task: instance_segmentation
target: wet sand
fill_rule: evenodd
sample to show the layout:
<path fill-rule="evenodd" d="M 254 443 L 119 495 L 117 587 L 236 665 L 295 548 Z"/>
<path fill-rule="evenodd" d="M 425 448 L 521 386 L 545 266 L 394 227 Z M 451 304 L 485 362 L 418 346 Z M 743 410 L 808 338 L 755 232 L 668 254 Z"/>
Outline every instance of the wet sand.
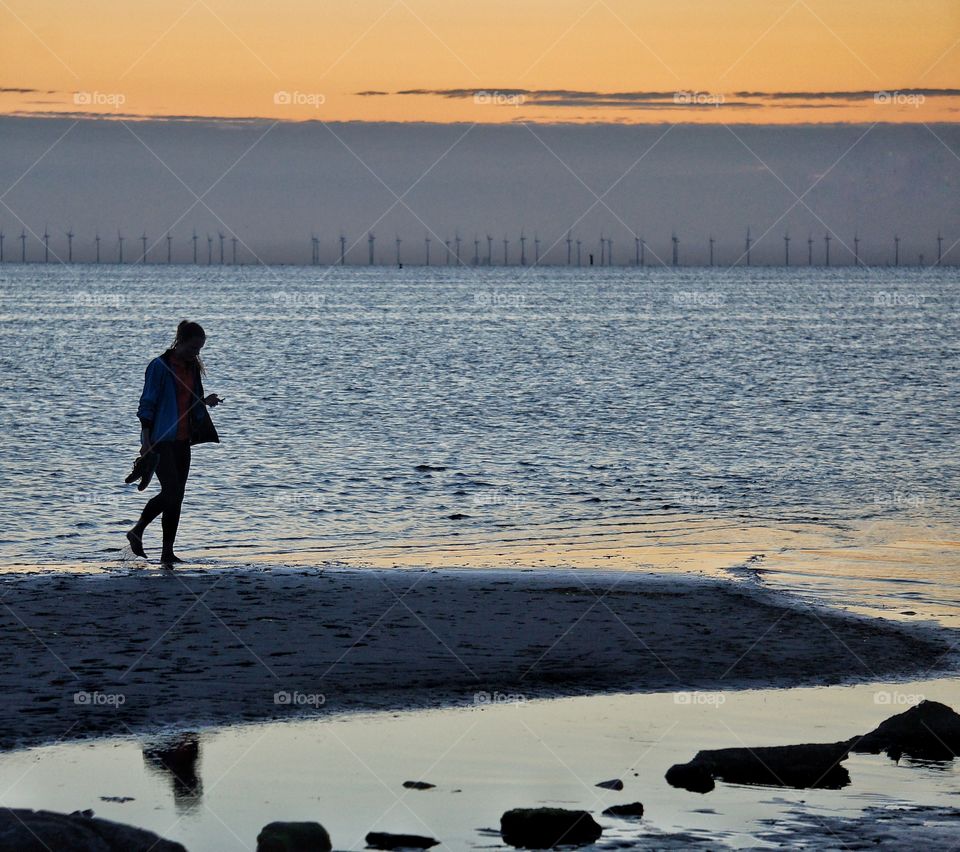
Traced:
<path fill-rule="evenodd" d="M 529 698 L 613 691 L 689 691 L 831 683 L 896 676 L 928 676 L 951 666 L 947 631 L 905 626 L 820 608 L 736 581 L 632 572 L 324 569 L 234 567 L 199 571 L 130 570 L 117 573 L 5 575 L 0 579 L 0 632 L 5 661 L 0 674 L 0 729 L 3 748 L 94 735 L 125 735 L 166 726 L 227 723 L 354 710 L 481 704 L 517 693 Z"/>

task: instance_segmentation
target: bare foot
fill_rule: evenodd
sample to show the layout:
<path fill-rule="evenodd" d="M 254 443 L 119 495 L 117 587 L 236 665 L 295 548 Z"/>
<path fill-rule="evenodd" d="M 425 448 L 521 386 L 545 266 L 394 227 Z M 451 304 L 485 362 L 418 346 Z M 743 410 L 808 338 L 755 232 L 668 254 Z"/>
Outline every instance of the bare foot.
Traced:
<path fill-rule="evenodd" d="M 143 548 L 141 534 L 136 533 L 135 529 L 131 529 L 126 535 L 132 551 L 137 556 L 146 558 L 146 554 Z"/>

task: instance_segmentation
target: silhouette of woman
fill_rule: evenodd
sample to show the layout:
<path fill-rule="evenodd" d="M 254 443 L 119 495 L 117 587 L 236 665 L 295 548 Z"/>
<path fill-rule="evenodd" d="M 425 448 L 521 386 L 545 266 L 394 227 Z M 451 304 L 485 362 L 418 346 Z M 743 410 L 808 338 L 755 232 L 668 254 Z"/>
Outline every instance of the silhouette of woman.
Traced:
<path fill-rule="evenodd" d="M 205 331 L 198 323 L 184 320 L 178 325 L 173 345 L 147 365 L 137 415 L 141 423 L 141 458 L 154 451 L 158 455 L 156 471 L 162 490 L 147 502 L 137 523 L 126 535 L 134 555 L 145 557 L 142 539 L 145 529 L 157 516 L 162 514 L 162 546 L 161 562 L 166 568 L 183 561 L 174 552 L 174 544 L 179 524 L 182 503 L 191 460 L 191 444 L 220 441 L 206 407 L 214 407 L 223 401 L 215 394 L 203 395 L 202 377 L 205 370 L 199 354 L 206 341 Z"/>

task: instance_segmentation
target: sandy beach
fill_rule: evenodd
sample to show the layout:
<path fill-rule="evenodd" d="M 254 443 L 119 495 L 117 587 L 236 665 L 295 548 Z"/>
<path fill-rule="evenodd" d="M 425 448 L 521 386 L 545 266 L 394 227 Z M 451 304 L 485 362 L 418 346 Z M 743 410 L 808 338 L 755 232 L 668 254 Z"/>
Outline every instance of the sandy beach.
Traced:
<path fill-rule="evenodd" d="M 9 575 L 2 577 L 0 628 L 7 661 L 0 674 L 5 701 L 0 711 L 4 748 L 93 735 L 131 734 L 171 725 L 220 724 L 358 709 L 415 708 L 492 702 L 511 695 L 537 697 L 623 691 L 692 692 L 746 687 L 827 684 L 909 675 L 929 676 L 950 666 L 950 646 L 943 634 L 818 608 L 734 581 L 607 572 L 431 571 L 249 568 L 164 574 L 150 570 L 94 575 Z"/>

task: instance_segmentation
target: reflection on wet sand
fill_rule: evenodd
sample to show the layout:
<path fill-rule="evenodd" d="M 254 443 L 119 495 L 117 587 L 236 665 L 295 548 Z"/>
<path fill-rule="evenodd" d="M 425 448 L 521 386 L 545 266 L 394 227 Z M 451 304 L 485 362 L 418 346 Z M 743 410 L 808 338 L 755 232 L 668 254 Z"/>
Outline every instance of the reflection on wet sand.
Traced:
<path fill-rule="evenodd" d="M 191 731 L 163 736 L 145 743 L 142 748 L 145 765 L 157 775 L 166 778 L 171 782 L 175 805 L 178 812 L 188 812 L 197 808 L 201 803 L 203 792 L 202 783 L 199 772 L 200 735 Z"/>

